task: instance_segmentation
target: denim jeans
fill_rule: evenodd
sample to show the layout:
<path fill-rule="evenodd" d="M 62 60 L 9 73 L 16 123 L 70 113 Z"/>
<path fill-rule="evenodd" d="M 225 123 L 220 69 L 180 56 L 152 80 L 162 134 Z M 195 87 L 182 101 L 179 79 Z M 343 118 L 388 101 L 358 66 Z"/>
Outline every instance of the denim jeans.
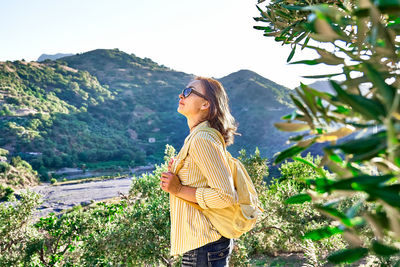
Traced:
<path fill-rule="evenodd" d="M 229 258 L 231 254 L 233 247 L 233 239 L 229 239 L 222 236 L 220 239 L 214 242 L 209 243 L 203 246 L 193 250 L 187 252 L 183 254 L 182 261 L 182 267 L 219 267 L 228 266 Z"/>

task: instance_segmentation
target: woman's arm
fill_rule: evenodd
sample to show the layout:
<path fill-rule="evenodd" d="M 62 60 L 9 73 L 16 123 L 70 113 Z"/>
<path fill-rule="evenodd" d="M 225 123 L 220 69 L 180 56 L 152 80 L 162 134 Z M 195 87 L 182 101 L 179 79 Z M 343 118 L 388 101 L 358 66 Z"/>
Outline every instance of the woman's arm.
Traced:
<path fill-rule="evenodd" d="M 160 183 L 162 190 L 163 190 L 178 197 L 192 202 L 197 203 L 196 196 L 196 188 L 191 187 L 182 185 L 178 177 L 174 173 L 170 172 L 165 172 L 161 174 Z"/>
<path fill-rule="evenodd" d="M 196 195 L 196 188 L 191 187 L 182 185 L 178 176 L 171 172 L 173 163 L 175 159 L 171 158 L 168 165 L 168 172 L 165 172 L 161 174 L 160 181 L 160 185 L 163 191 L 167 192 L 176 196 L 192 202 L 197 203 L 195 195 Z"/>
<path fill-rule="evenodd" d="M 237 194 L 234 187 L 232 175 L 223 145 L 219 137 L 208 132 L 199 132 L 194 138 L 191 144 L 189 151 L 192 160 L 207 180 L 207 187 L 199 187 L 196 191 L 196 201 L 202 209 L 215 208 L 224 208 L 233 205 L 237 199 Z"/>
<path fill-rule="evenodd" d="M 225 152 L 221 142 L 219 140 L 218 136 L 213 137 L 209 132 L 201 132 L 196 135 L 192 141 L 189 153 L 193 161 L 198 167 L 207 180 L 207 187 L 203 187 L 195 188 L 187 186 L 183 186 L 180 182 L 179 178 L 174 174 L 170 172 L 162 173 L 160 185 L 163 190 L 183 199 L 199 204 L 203 209 L 214 208 L 222 208 L 227 207 L 235 203 L 237 197 L 233 182 L 232 175 L 227 161 Z"/>

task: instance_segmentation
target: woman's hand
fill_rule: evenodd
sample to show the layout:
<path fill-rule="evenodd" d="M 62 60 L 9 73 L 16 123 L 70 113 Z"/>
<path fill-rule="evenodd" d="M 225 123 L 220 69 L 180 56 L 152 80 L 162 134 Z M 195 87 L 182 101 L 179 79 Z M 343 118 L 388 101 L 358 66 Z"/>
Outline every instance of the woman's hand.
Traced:
<path fill-rule="evenodd" d="M 161 181 L 160 184 L 162 190 L 171 194 L 176 195 L 180 192 L 183 186 L 182 185 L 177 175 L 169 171 L 170 172 L 165 172 L 161 174 L 160 181 Z"/>

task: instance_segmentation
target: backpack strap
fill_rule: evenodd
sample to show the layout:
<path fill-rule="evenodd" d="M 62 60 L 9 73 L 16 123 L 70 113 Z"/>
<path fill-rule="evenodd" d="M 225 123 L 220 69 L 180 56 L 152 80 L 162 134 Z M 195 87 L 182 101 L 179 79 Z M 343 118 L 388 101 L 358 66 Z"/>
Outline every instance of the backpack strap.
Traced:
<path fill-rule="evenodd" d="M 218 136 L 224 148 L 225 153 L 227 153 L 225 142 L 223 137 L 220 132 L 213 128 L 205 126 L 200 126 L 200 127 L 196 129 L 191 133 L 189 135 L 185 140 L 184 144 L 177 156 L 178 161 L 176 166 L 173 170 L 176 175 L 183 166 L 184 162 L 188 154 L 191 143 L 194 137 L 197 133 L 201 131 L 210 133 Z"/>
<path fill-rule="evenodd" d="M 225 152 L 227 152 L 224 139 L 221 134 L 217 130 L 210 127 L 202 126 L 200 126 L 200 127 L 196 129 L 191 133 L 189 135 L 185 140 L 184 144 L 177 156 L 177 160 L 178 160 L 176 167 L 174 169 L 174 173 L 177 174 L 184 164 L 184 160 L 185 160 L 188 154 L 191 143 L 194 137 L 198 132 L 203 131 L 208 132 L 212 134 L 217 134 L 220 139 L 222 142 Z M 198 210 L 203 211 L 203 208 L 202 208 L 196 203 L 188 201 L 184 199 L 180 198 L 180 199 L 184 201 L 191 206 L 197 209 Z"/>

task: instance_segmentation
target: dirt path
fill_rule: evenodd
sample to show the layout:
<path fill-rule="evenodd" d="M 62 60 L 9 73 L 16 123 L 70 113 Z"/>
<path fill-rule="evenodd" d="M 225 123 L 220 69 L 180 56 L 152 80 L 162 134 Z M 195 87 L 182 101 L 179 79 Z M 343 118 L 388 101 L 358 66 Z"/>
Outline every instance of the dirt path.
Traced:
<path fill-rule="evenodd" d="M 85 183 L 67 185 L 53 186 L 47 183 L 29 189 L 42 195 L 43 195 L 43 202 L 35 215 L 40 217 L 45 216 L 52 212 L 56 213 L 80 204 L 84 205 L 89 204 L 93 201 L 98 201 L 118 196 L 119 193 L 126 194 L 129 192 L 132 177 L 126 178 L 101 181 L 96 181 Z"/>

